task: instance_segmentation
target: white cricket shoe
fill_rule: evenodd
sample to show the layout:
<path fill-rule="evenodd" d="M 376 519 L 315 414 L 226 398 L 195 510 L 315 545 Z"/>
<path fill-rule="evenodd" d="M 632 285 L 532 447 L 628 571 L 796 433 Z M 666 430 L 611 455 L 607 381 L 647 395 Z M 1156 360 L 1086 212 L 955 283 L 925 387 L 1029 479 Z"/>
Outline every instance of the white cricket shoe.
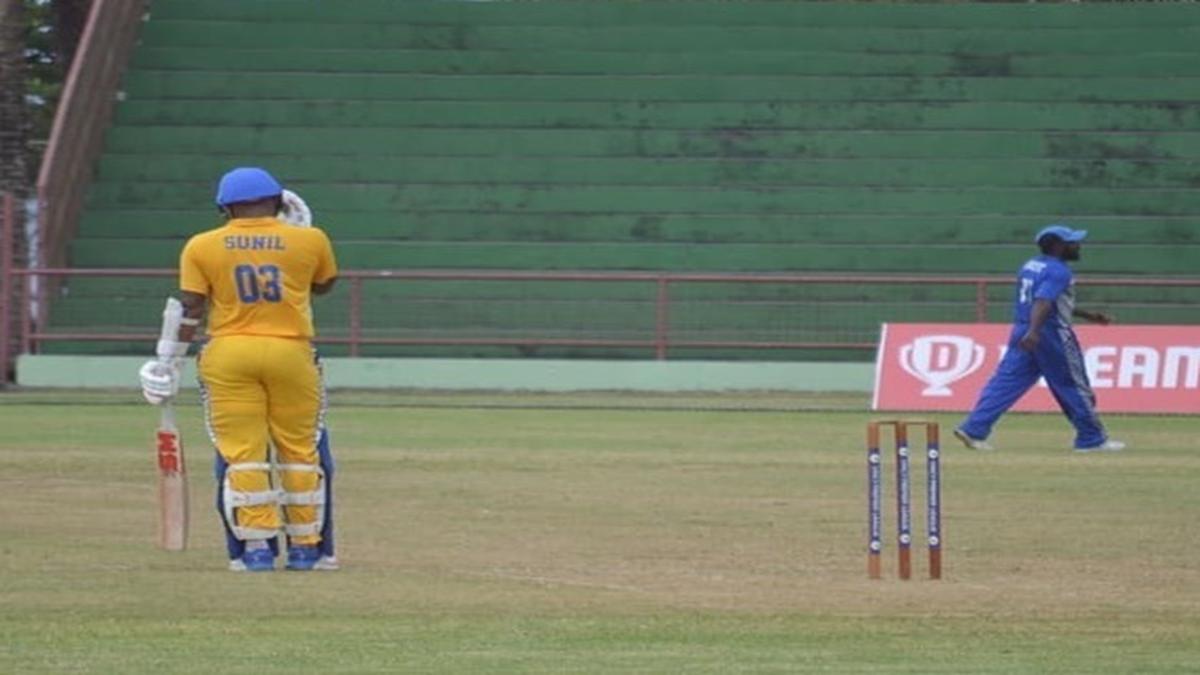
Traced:
<path fill-rule="evenodd" d="M 1127 445 L 1121 441 L 1112 439 L 1108 439 L 1100 445 L 1087 448 L 1076 448 L 1075 452 L 1081 453 L 1100 452 L 1118 452 L 1126 449 Z"/>
<path fill-rule="evenodd" d="M 988 451 L 995 450 L 993 446 L 984 440 L 973 438 L 960 429 L 957 428 L 953 430 L 954 436 L 960 440 L 968 449 L 983 451 Z"/>
<path fill-rule="evenodd" d="M 311 569 L 321 571 L 335 571 L 340 569 L 340 564 L 336 556 L 321 556 Z"/>

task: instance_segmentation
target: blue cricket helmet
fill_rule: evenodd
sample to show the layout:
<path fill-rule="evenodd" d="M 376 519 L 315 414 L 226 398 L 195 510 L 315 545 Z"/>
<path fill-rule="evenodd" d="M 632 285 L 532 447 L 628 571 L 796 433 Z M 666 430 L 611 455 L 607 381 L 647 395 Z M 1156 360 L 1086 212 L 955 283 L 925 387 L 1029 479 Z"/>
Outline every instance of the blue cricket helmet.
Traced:
<path fill-rule="evenodd" d="M 1034 242 L 1040 245 L 1043 238 L 1049 236 L 1053 236 L 1058 238 L 1065 242 L 1079 242 L 1084 240 L 1088 234 L 1087 230 L 1077 230 L 1061 223 L 1057 223 L 1048 226 L 1039 231 L 1035 237 Z"/>
<path fill-rule="evenodd" d="M 261 199 L 280 196 L 283 189 L 279 182 L 269 173 L 265 170 L 257 167 L 238 167 L 224 174 L 219 182 L 215 202 L 220 207 L 225 207 L 231 204 L 242 202 L 256 201 Z"/>

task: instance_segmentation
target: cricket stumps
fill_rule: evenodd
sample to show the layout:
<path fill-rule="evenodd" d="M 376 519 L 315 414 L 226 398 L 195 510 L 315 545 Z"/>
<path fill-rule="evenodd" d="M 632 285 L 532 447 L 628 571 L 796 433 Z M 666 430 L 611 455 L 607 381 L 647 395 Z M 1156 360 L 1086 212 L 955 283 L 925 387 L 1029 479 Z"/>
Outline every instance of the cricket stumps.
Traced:
<path fill-rule="evenodd" d="M 929 557 L 929 578 L 940 579 L 942 574 L 941 487 L 939 428 L 937 423 L 923 420 L 878 420 L 867 423 L 868 526 L 869 537 L 868 552 L 868 576 L 872 579 L 882 578 L 882 552 L 883 548 L 882 525 L 883 460 L 880 441 L 882 428 L 891 427 L 894 431 L 895 446 L 898 566 L 899 579 L 912 579 L 912 561 L 911 550 L 912 538 L 909 430 L 914 427 L 924 427 L 926 446 L 926 529 Z"/>

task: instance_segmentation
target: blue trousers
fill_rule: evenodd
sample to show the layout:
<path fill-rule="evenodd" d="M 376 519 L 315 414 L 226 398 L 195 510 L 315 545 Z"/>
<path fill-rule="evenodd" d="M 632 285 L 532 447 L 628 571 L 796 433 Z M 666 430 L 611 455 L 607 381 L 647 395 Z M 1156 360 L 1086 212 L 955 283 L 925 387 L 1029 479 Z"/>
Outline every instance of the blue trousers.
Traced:
<path fill-rule="evenodd" d="M 1084 366 L 1083 353 L 1071 328 L 1048 327 L 1042 331 L 1038 346 L 1034 352 L 1025 352 L 1017 343 L 1027 328 L 1017 325 L 1010 336 L 1007 351 L 990 380 L 982 391 L 974 409 L 959 428 L 972 438 L 986 439 L 1000 417 L 1043 377 L 1056 401 L 1076 430 L 1075 448 L 1092 448 L 1105 442 L 1107 434 L 1096 413 L 1096 400 Z"/>

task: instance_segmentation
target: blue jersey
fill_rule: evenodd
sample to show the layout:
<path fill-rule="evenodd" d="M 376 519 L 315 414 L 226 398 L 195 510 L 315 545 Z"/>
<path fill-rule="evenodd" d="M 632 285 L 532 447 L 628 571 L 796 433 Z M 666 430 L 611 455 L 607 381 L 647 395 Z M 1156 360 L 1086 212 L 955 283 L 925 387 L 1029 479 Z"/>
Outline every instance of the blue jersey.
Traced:
<path fill-rule="evenodd" d="M 1014 300 L 1014 323 L 1020 326 L 1029 326 L 1033 304 L 1037 300 L 1045 300 L 1051 303 L 1052 309 L 1043 327 L 1051 329 L 1070 326 L 1075 303 L 1072 271 L 1068 265 L 1056 257 L 1044 255 L 1039 255 L 1025 263 L 1018 273 L 1016 293 Z"/>

